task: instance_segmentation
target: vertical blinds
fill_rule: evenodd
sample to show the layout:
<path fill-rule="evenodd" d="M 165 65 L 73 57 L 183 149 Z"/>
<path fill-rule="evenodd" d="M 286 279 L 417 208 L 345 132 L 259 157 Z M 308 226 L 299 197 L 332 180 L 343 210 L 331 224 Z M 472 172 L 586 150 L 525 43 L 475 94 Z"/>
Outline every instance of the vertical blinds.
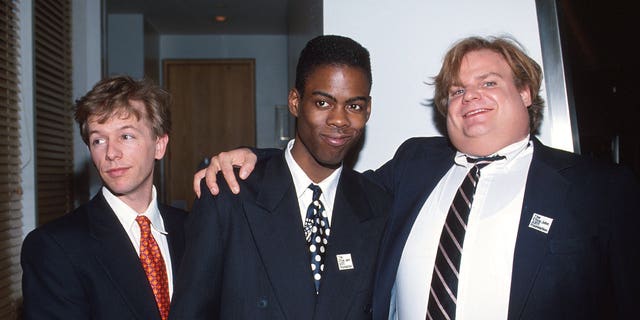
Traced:
<path fill-rule="evenodd" d="M 36 160 L 38 224 L 43 224 L 70 211 L 73 206 L 73 145 L 72 132 L 73 120 L 72 115 L 71 21 L 70 0 L 34 0 L 35 66 Z"/>
<path fill-rule="evenodd" d="M 0 0 L 0 319 L 17 319 L 17 307 L 21 296 L 20 279 L 19 252 L 22 238 L 21 229 L 21 183 L 20 174 L 21 170 L 20 153 L 20 123 L 18 89 L 18 27 L 17 0 Z"/>

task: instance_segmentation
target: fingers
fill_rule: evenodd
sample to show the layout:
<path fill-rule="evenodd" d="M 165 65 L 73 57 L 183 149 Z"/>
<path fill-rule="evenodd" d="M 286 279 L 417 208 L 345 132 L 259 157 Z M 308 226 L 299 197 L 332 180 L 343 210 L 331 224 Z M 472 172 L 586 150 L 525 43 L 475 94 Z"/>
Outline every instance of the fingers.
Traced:
<path fill-rule="evenodd" d="M 242 164 L 243 160 L 238 160 L 237 156 L 233 152 L 221 152 L 218 156 L 218 163 L 219 167 L 222 172 L 225 179 L 230 189 L 234 194 L 239 194 L 240 188 L 234 173 L 234 165 L 238 165 Z"/>
<path fill-rule="evenodd" d="M 254 169 L 257 162 L 257 156 L 252 152 L 248 152 L 250 153 L 245 154 L 245 161 L 241 167 L 240 170 L 239 175 L 242 180 L 246 179 Z"/>
<path fill-rule="evenodd" d="M 240 192 L 240 187 L 234 172 L 234 167 L 240 167 L 239 175 L 242 180 L 246 179 L 254 169 L 257 161 L 257 157 L 249 148 L 240 148 L 226 152 L 222 152 L 216 156 L 212 157 L 209 165 L 204 174 L 205 182 L 213 195 L 217 195 L 219 192 L 219 187 L 217 183 L 217 173 L 222 171 L 225 180 L 232 193 L 237 194 Z M 196 184 L 194 180 L 194 191 Z"/>
<path fill-rule="evenodd" d="M 206 169 L 205 181 L 207 186 L 210 190 L 213 195 L 217 195 L 219 192 L 219 188 L 217 184 L 217 179 L 216 175 L 221 169 L 220 161 L 219 156 L 214 156 L 211 160 L 209 165 Z"/>
<path fill-rule="evenodd" d="M 205 175 L 206 169 L 201 169 L 203 170 L 200 170 L 194 174 L 193 183 L 193 189 L 196 194 L 196 195 L 199 199 L 201 195 L 200 185 L 201 179 L 205 177 Z"/>

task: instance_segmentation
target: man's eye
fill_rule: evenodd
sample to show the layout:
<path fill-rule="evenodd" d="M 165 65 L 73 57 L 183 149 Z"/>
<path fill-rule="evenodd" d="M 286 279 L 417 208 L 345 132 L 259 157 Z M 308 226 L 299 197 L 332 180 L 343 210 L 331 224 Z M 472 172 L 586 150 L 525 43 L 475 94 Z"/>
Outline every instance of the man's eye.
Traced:
<path fill-rule="evenodd" d="M 99 139 L 93 139 L 91 142 L 92 145 L 100 145 L 105 143 L 105 140 L 101 138 Z"/>
<path fill-rule="evenodd" d="M 451 91 L 450 95 L 453 96 L 457 96 L 463 94 L 464 94 L 464 89 L 460 89 L 462 88 L 459 89 L 455 89 Z"/>
<path fill-rule="evenodd" d="M 134 139 L 134 136 L 129 134 L 123 134 L 122 137 L 123 140 L 129 140 Z"/>
<path fill-rule="evenodd" d="M 363 107 L 361 105 L 357 104 L 352 104 L 347 106 L 348 109 L 354 111 L 359 111 L 363 110 Z"/>
<path fill-rule="evenodd" d="M 498 84 L 494 81 L 488 81 L 484 83 L 484 86 L 487 87 L 493 87 L 497 85 Z"/>
<path fill-rule="evenodd" d="M 321 108 L 325 108 L 329 107 L 329 104 L 325 101 L 320 101 L 316 102 L 316 105 Z"/>

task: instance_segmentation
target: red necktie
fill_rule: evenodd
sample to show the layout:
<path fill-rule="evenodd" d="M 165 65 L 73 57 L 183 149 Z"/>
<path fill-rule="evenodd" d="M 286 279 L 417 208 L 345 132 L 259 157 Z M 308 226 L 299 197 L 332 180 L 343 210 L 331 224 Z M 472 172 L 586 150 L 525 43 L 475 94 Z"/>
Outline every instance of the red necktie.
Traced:
<path fill-rule="evenodd" d="M 165 320 L 168 318 L 170 302 L 168 283 L 168 278 L 164 261 L 159 246 L 151 234 L 149 219 L 145 216 L 139 215 L 136 220 L 140 227 L 141 234 L 140 243 L 140 259 L 154 294 L 157 305 L 162 319 Z"/>

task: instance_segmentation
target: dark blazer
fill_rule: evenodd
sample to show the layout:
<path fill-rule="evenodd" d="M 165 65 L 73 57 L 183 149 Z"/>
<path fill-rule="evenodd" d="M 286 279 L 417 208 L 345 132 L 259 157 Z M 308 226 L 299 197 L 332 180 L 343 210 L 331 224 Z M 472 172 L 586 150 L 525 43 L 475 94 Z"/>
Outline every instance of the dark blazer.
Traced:
<path fill-rule="evenodd" d="M 66 215 L 40 227 L 29 233 L 23 244 L 21 258 L 23 277 L 24 314 L 26 319 L 160 319 L 160 315 L 150 286 L 137 254 L 127 234 L 100 191 L 92 200 Z M 174 278 L 184 249 L 184 223 L 186 212 L 168 206 L 158 205 L 167 231 Z"/>
<path fill-rule="evenodd" d="M 292 178 L 281 150 L 278 155 L 258 162 L 252 175 L 241 183 L 241 193 L 233 196 L 220 176 L 221 192 L 216 198 L 207 192 L 195 203 L 187 223 L 187 246 L 170 314 L 170 319 L 289 319 L 293 320 L 312 319 L 370 319 L 372 287 L 376 257 L 385 222 L 389 198 L 382 189 L 348 168 L 344 168 L 340 177 L 334 204 L 329 241 L 320 292 L 316 295 L 311 273 L 308 249 L 304 236 L 300 211 Z M 354 269 L 339 271 L 336 258 L 337 254 L 351 254 Z"/>
<path fill-rule="evenodd" d="M 534 139 L 534 153 L 529 171 L 516 243 L 508 315 L 508 319 L 629 319 L 637 316 L 635 307 L 640 289 L 640 261 L 637 236 L 640 223 L 638 211 L 631 201 L 640 198 L 639 186 L 631 173 L 616 167 L 599 164 L 580 156 L 546 147 Z M 417 215 L 432 190 L 453 164 L 455 151 L 445 138 L 413 138 L 404 143 L 393 158 L 376 172 L 366 172 L 394 195 L 393 207 L 381 248 L 378 275 L 374 292 L 374 319 L 387 319 L 391 292 L 404 245 Z M 553 219 L 550 231 L 546 234 L 528 227 L 534 212 Z"/>

